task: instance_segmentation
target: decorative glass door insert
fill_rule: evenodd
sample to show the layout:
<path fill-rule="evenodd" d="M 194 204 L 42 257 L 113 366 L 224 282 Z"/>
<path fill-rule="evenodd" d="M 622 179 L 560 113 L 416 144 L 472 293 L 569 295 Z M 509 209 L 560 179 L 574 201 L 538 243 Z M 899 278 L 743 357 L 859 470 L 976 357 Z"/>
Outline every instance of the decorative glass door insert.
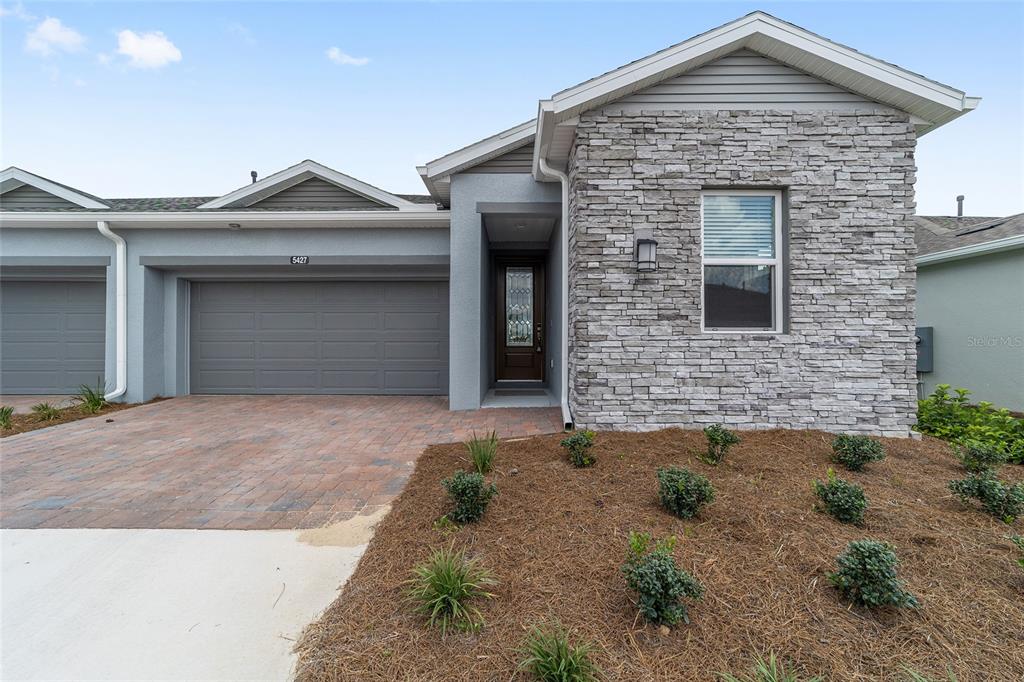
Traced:
<path fill-rule="evenodd" d="M 533 346 L 534 341 L 534 280 L 532 267 L 507 267 L 506 272 L 506 346 L 513 347 Z"/>

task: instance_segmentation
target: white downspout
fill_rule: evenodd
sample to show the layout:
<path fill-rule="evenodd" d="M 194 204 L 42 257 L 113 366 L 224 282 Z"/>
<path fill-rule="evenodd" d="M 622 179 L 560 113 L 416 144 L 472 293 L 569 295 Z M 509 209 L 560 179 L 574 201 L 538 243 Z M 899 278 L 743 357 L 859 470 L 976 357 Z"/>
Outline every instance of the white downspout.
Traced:
<path fill-rule="evenodd" d="M 557 177 L 561 185 L 561 223 L 560 227 L 561 245 L 561 263 L 562 275 L 561 298 L 560 302 L 562 325 L 560 356 L 561 360 L 560 405 L 565 428 L 572 428 L 573 422 L 568 397 L 569 372 L 568 363 L 568 341 L 569 321 L 568 298 L 569 276 L 569 260 L 568 256 L 569 244 L 569 180 L 567 174 L 549 166 L 542 153 L 538 157 L 540 171 L 546 175 Z"/>
<path fill-rule="evenodd" d="M 124 239 L 110 230 L 106 221 L 97 221 L 97 227 L 100 233 L 115 243 L 115 288 L 116 310 L 115 340 L 116 360 L 116 384 L 113 390 L 105 394 L 104 398 L 109 401 L 122 397 L 127 389 L 126 380 L 127 357 L 126 340 L 126 314 L 127 310 L 126 289 L 127 276 L 126 269 L 127 260 L 126 253 L 126 243 Z"/>

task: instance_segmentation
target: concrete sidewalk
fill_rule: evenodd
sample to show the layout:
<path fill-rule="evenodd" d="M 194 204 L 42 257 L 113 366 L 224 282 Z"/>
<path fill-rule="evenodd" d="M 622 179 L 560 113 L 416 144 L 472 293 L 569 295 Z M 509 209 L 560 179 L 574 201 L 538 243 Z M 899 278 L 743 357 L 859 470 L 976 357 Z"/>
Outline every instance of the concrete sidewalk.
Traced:
<path fill-rule="evenodd" d="M 351 533 L 328 528 L 308 531 L 277 531 L 46 529 L 0 531 L 2 552 L 0 677 L 4 680 L 287 680 L 295 662 L 291 650 L 302 629 L 331 603 L 355 566 L 370 536 L 366 527 Z"/>

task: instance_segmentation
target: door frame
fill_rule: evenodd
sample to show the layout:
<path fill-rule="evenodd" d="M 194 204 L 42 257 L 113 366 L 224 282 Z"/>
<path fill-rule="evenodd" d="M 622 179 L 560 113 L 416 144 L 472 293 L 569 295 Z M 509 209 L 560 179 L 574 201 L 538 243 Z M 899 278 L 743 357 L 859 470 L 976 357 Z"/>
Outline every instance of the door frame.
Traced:
<path fill-rule="evenodd" d="M 547 378 L 547 347 L 545 335 L 547 327 L 546 292 L 546 258 L 542 255 L 495 255 L 492 265 L 493 293 L 492 303 L 495 307 L 494 324 L 495 322 L 493 350 L 495 383 L 502 382 L 530 382 L 543 383 Z M 510 267 L 534 266 L 536 274 L 534 284 L 534 322 L 535 330 L 539 328 L 541 336 L 539 340 L 535 338 L 535 344 L 541 347 L 540 377 L 535 379 L 501 379 L 501 360 L 505 347 L 505 284 L 504 269 Z"/>

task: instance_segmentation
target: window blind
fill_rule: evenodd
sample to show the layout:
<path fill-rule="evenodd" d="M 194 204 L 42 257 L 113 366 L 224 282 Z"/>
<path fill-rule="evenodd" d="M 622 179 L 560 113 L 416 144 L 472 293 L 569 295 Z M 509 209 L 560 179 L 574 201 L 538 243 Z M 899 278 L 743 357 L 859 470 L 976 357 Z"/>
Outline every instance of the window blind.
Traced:
<path fill-rule="evenodd" d="M 774 196 L 705 195 L 703 201 L 703 248 L 705 258 L 775 258 L 774 234 L 775 216 Z"/>

